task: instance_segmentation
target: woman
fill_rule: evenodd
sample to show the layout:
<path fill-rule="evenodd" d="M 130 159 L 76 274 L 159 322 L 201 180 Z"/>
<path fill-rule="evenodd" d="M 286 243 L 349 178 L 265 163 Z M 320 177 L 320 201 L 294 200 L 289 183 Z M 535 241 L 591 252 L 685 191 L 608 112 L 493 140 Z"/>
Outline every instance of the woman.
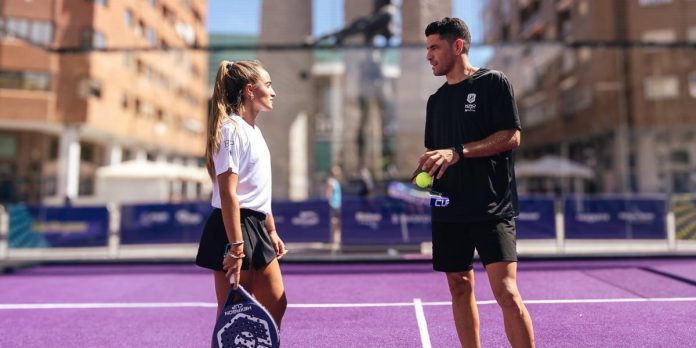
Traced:
<path fill-rule="evenodd" d="M 270 153 L 256 121 L 260 112 L 272 110 L 275 93 L 271 84 L 270 76 L 258 61 L 222 61 L 218 70 L 212 97 L 207 139 L 206 156 L 207 168 L 214 185 L 212 200 L 213 211 L 207 221 L 200 241 L 196 262 L 199 266 L 213 270 L 215 289 L 219 314 L 223 307 L 233 279 L 234 286 L 240 284 L 255 296 L 258 301 L 266 307 L 279 327 L 287 305 L 278 259 L 286 253 L 284 244 L 277 234 L 271 209 L 271 166 Z"/>

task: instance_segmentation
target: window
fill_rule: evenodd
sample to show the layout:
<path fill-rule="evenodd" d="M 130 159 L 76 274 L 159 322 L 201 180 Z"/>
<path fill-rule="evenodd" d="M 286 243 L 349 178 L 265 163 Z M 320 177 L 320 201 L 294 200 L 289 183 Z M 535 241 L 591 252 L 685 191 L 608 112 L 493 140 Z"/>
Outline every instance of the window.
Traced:
<path fill-rule="evenodd" d="M 689 27 L 687 31 L 687 41 L 692 42 L 696 42 L 696 27 Z"/>
<path fill-rule="evenodd" d="M 54 160 L 58 159 L 58 157 L 59 143 L 58 138 L 54 137 L 50 139 L 49 144 L 48 157 L 50 160 Z"/>
<path fill-rule="evenodd" d="M 135 28 L 135 34 L 137 38 L 143 37 L 142 36 L 145 30 L 145 24 L 141 21 L 139 21 L 137 26 Z"/>
<path fill-rule="evenodd" d="M 23 79 L 22 72 L 0 71 L 0 89 L 22 89 Z"/>
<path fill-rule="evenodd" d="M 17 139 L 14 135 L 6 134 L 0 134 L 0 158 L 14 158 L 17 153 Z"/>
<path fill-rule="evenodd" d="M 13 89 L 46 91 L 51 89 L 51 75 L 46 72 L 13 71 L 0 71 L 0 89 Z"/>
<path fill-rule="evenodd" d="M 122 156 L 122 160 L 124 161 L 128 161 L 134 159 L 134 153 L 132 150 L 128 149 L 123 149 Z"/>
<path fill-rule="evenodd" d="M 52 42 L 54 29 L 52 23 L 48 21 L 36 20 L 29 20 L 22 18 L 7 17 L 5 18 L 0 17 L 0 37 L 11 37 L 23 39 L 33 43 L 42 44 L 48 44 Z"/>
<path fill-rule="evenodd" d="M 13 18 L 11 17 L 6 19 L 6 28 L 7 36 L 10 37 L 23 38 L 27 38 L 29 33 L 29 23 L 26 19 L 20 18 Z"/>
<path fill-rule="evenodd" d="M 142 111 L 142 104 L 140 100 L 141 99 L 136 98 L 134 102 L 134 106 L 136 115 L 141 115 Z"/>
<path fill-rule="evenodd" d="M 640 7 L 641 6 L 649 6 L 665 4 L 670 3 L 673 1 L 671 0 L 639 0 Z"/>
<path fill-rule="evenodd" d="M 696 71 L 694 72 L 692 72 L 689 76 L 689 91 L 690 95 L 692 98 L 696 98 Z"/>
<path fill-rule="evenodd" d="M 31 24 L 30 33 L 28 37 L 29 41 L 39 44 L 50 44 L 53 40 L 53 26 L 50 22 L 44 21 L 32 21 Z"/>
<path fill-rule="evenodd" d="M 557 27 L 558 39 L 565 39 L 570 37 L 572 33 L 572 25 L 571 14 L 570 10 L 569 10 L 558 13 L 558 22 Z"/>
<path fill-rule="evenodd" d="M 24 72 L 24 89 L 31 90 L 49 90 L 51 86 L 51 81 L 50 76 L 46 73 L 28 72 Z"/>
<path fill-rule="evenodd" d="M 89 163 L 95 163 L 95 145 L 88 143 L 82 143 L 81 146 L 80 157 L 81 161 Z"/>
<path fill-rule="evenodd" d="M 133 15 L 132 10 L 128 9 L 127 8 L 124 12 L 124 18 L 126 27 L 130 27 L 129 28 L 133 25 Z"/>
<path fill-rule="evenodd" d="M 157 36 L 155 31 L 152 27 L 148 27 L 146 31 L 146 37 L 150 45 L 151 45 L 155 46 L 157 43 Z"/>
<path fill-rule="evenodd" d="M 92 177 L 88 177 L 86 178 L 82 178 L 79 180 L 78 195 L 81 196 L 93 195 L 94 193 L 94 178 Z"/>
<path fill-rule="evenodd" d="M 78 96 L 86 99 L 87 98 L 92 97 L 101 98 L 102 93 L 102 89 L 100 81 L 88 78 L 83 78 L 78 85 Z"/>
<path fill-rule="evenodd" d="M 676 32 L 671 29 L 657 29 L 653 30 L 645 31 L 642 36 L 642 40 L 648 42 L 652 42 L 665 43 L 672 42 L 676 41 Z"/>
<path fill-rule="evenodd" d="M 106 48 L 106 38 L 104 34 L 91 28 L 83 29 L 82 36 L 82 48 Z"/>
<path fill-rule="evenodd" d="M 92 2 L 103 7 L 109 6 L 108 5 L 108 0 L 87 0 L 85 1 Z"/>
<path fill-rule="evenodd" d="M 646 99 L 655 101 L 656 100 L 672 99 L 678 97 L 679 93 L 679 82 L 677 77 L 673 76 L 668 76 L 666 77 L 649 77 L 644 80 L 645 95 Z"/>
<path fill-rule="evenodd" d="M 676 150 L 671 152 L 670 157 L 671 161 L 673 164 L 677 164 L 688 165 L 690 162 L 690 157 L 688 152 L 683 150 Z"/>
<path fill-rule="evenodd" d="M 57 177 L 55 176 L 48 176 L 42 180 L 43 192 L 44 195 L 49 196 L 53 196 L 57 194 Z"/>
<path fill-rule="evenodd" d="M 123 61 L 123 65 L 126 67 L 131 67 L 133 64 L 133 57 L 131 53 L 129 52 L 124 52 L 122 55 Z"/>

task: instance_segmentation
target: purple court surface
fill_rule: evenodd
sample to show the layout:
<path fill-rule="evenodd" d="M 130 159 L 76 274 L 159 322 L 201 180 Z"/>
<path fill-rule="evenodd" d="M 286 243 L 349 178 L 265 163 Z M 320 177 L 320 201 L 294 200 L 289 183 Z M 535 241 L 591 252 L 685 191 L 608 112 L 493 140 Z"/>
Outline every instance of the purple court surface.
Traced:
<path fill-rule="evenodd" d="M 209 347 L 215 312 L 211 273 L 191 265 L 179 264 L 146 264 L 142 265 L 49 265 L 23 269 L 0 276 L 0 347 Z M 520 289 L 533 319 L 537 346 L 543 347 L 696 347 L 696 259 L 617 259 L 613 260 L 554 260 L 521 262 L 518 277 Z M 428 263 L 362 264 L 288 264 L 282 265 L 290 305 L 282 324 L 281 338 L 283 347 L 457 347 L 458 343 L 451 315 L 448 289 L 443 275 L 432 272 Z M 485 272 L 476 265 L 476 291 L 481 320 L 482 347 L 507 347 L 501 313 L 491 293 Z"/>

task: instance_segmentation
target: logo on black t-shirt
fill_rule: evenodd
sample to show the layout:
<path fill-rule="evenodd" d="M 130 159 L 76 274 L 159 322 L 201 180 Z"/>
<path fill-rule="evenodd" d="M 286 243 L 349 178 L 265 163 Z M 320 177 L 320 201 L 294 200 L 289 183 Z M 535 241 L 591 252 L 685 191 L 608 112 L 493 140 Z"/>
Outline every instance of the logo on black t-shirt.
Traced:
<path fill-rule="evenodd" d="M 476 98 L 476 94 L 474 93 L 469 93 L 467 96 L 467 102 L 468 102 L 465 106 L 465 112 L 475 112 L 476 110 L 476 104 L 472 104 L 475 102 Z"/>

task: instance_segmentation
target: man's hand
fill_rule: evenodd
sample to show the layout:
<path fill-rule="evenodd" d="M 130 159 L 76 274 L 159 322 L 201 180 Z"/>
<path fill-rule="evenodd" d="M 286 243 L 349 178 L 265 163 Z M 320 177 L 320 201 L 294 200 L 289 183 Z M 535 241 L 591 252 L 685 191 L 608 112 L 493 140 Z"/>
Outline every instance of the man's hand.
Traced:
<path fill-rule="evenodd" d="M 450 148 L 451 149 L 443 149 L 428 151 L 423 154 L 419 159 L 419 165 L 422 170 L 428 172 L 431 177 L 437 172 L 437 179 L 441 179 L 448 167 L 458 162 L 460 158 L 454 149 Z"/>

